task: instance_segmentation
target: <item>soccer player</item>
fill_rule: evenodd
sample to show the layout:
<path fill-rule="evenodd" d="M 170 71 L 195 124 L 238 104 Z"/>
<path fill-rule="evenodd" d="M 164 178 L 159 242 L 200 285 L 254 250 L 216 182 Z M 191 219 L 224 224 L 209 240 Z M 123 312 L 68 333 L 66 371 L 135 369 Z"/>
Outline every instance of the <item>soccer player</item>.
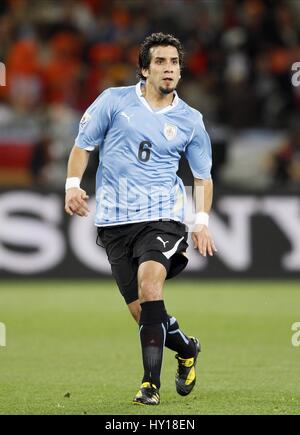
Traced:
<path fill-rule="evenodd" d="M 199 339 L 183 334 L 175 317 L 167 314 L 163 297 L 164 282 L 184 269 L 188 261 L 185 252 L 187 248 L 187 228 L 184 223 L 185 191 L 182 181 L 176 174 L 181 154 L 185 154 L 194 176 L 194 194 L 196 217 L 192 235 L 194 246 L 202 256 L 213 255 L 216 250 L 214 242 L 208 228 L 209 213 L 212 201 L 211 158 L 211 144 L 202 120 L 202 115 L 179 98 L 175 90 L 180 78 L 183 55 L 181 42 L 171 35 L 156 33 L 147 37 L 140 47 L 139 62 L 139 74 L 141 81 L 135 86 L 110 88 L 104 91 L 87 110 L 81 119 L 79 132 L 69 158 L 66 185 L 65 211 L 71 215 L 88 216 L 87 192 L 80 188 L 80 183 L 88 162 L 89 154 L 95 147 L 99 146 L 99 165 L 96 177 L 96 212 L 95 223 L 98 228 L 98 238 L 106 250 L 112 273 L 133 317 L 138 323 L 144 371 L 141 387 L 133 400 L 133 404 L 159 405 L 160 376 L 164 346 L 176 352 L 178 367 L 175 380 L 177 392 L 184 396 L 192 392 L 196 379 L 195 365 L 200 348 Z"/>

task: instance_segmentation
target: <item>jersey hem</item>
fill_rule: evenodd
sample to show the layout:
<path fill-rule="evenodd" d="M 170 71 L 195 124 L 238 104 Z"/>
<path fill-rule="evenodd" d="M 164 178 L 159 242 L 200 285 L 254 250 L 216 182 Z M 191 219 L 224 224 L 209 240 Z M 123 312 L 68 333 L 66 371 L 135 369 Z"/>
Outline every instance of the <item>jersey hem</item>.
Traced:
<path fill-rule="evenodd" d="M 183 221 L 178 218 L 179 219 L 159 218 L 160 217 L 153 219 L 139 220 L 135 221 L 117 222 L 118 223 L 101 224 L 95 223 L 95 226 L 99 227 L 116 226 L 129 224 L 146 222 L 163 221 L 174 221 L 183 223 Z"/>

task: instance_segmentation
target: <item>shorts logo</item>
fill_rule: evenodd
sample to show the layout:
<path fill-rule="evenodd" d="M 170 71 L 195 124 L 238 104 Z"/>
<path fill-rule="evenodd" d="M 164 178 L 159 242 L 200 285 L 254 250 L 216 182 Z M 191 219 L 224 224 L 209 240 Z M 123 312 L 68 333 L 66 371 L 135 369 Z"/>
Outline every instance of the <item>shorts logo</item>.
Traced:
<path fill-rule="evenodd" d="M 184 238 L 185 237 L 181 237 L 175 244 L 174 246 L 171 250 L 164 252 L 161 253 L 168 259 L 170 259 L 176 252 L 180 243 Z"/>
<path fill-rule="evenodd" d="M 167 123 L 165 123 L 164 128 L 164 134 L 167 140 L 172 140 L 176 137 L 177 133 L 177 126 Z"/>
<path fill-rule="evenodd" d="M 169 241 L 165 241 L 160 237 L 159 236 L 156 238 L 164 244 L 164 248 L 165 248 L 166 244 L 170 242 Z"/>
<path fill-rule="evenodd" d="M 82 128 L 90 121 L 91 117 L 91 116 L 87 111 L 82 117 L 80 121 L 80 127 L 82 127 Z"/>

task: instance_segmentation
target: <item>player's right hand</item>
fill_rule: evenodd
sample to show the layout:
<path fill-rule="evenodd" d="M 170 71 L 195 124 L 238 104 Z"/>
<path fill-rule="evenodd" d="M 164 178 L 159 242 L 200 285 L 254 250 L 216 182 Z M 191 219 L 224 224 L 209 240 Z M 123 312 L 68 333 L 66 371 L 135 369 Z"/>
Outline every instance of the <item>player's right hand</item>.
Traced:
<path fill-rule="evenodd" d="M 66 191 L 65 200 L 65 210 L 67 214 L 71 215 L 75 214 L 79 216 L 84 217 L 88 216 L 89 211 L 90 211 L 88 207 L 87 200 L 89 197 L 83 189 L 75 187 L 76 188 L 71 188 Z"/>

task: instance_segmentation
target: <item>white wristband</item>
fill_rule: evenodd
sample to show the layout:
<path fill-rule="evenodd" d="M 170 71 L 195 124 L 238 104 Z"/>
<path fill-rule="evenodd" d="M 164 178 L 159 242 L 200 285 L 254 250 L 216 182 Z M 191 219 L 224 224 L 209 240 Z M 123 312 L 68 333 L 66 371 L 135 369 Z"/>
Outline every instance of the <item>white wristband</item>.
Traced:
<path fill-rule="evenodd" d="M 196 214 L 195 220 L 195 224 L 203 224 L 207 226 L 208 228 L 209 221 L 209 217 L 208 213 L 202 212 L 200 212 Z"/>
<path fill-rule="evenodd" d="M 66 179 L 65 188 L 66 191 L 71 188 L 80 188 L 80 178 L 76 177 L 70 177 Z"/>

